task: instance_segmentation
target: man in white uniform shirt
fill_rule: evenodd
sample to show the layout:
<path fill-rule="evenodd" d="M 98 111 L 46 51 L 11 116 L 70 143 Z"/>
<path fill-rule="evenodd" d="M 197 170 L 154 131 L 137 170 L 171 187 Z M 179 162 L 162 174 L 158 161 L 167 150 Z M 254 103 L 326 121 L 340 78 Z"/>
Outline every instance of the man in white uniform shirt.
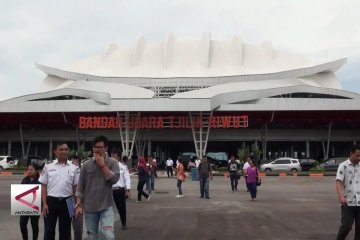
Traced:
<path fill-rule="evenodd" d="M 58 143 L 54 152 L 57 159 L 56 160 L 47 162 L 38 181 L 42 183 L 42 191 L 43 213 L 45 220 L 45 227 L 44 240 L 55 240 L 55 229 L 58 218 L 59 220 L 59 235 L 58 239 L 62 240 L 66 240 L 70 239 L 71 233 L 71 220 L 67 206 L 66 200 L 74 195 L 78 183 L 80 170 L 79 167 L 67 160 L 68 151 L 68 147 L 66 143 Z"/>
<path fill-rule="evenodd" d="M 170 178 L 170 174 L 171 172 L 171 177 L 173 177 L 173 160 L 169 157 L 166 162 L 167 175 L 169 179 Z"/>
<path fill-rule="evenodd" d="M 131 195 L 130 191 L 131 185 L 131 181 L 130 176 L 126 162 L 128 160 L 127 156 L 123 156 L 122 160 L 121 157 L 121 151 L 117 149 L 116 149 L 112 151 L 111 157 L 119 162 L 120 176 L 120 177 L 117 183 L 113 185 L 112 190 L 113 198 L 119 214 L 122 225 L 122 229 L 125 230 L 127 229 L 126 220 L 126 199 L 130 197 Z"/>
<path fill-rule="evenodd" d="M 83 217 L 82 215 L 76 219 L 75 215 L 72 219 L 72 224 L 74 235 L 74 240 L 81 240 L 83 239 L 82 234 L 83 236 Z M 81 166 L 81 159 L 76 154 L 71 156 L 70 157 L 70 161 L 74 164 L 79 167 L 80 170 Z"/>
<path fill-rule="evenodd" d="M 247 170 L 250 166 L 250 163 L 251 159 L 252 158 L 248 157 L 246 162 L 245 163 L 243 167 L 243 175 L 245 179 L 245 183 L 247 188 L 247 192 L 249 192 L 249 190 L 247 184 Z"/>
<path fill-rule="evenodd" d="M 359 166 L 360 158 L 360 145 L 353 145 L 350 154 L 350 158 L 344 162 L 340 164 L 337 171 L 336 182 L 336 188 L 339 200 L 341 207 L 341 225 L 337 236 L 337 240 L 344 240 L 350 231 L 355 219 L 355 233 L 354 240 L 360 240 L 360 164 Z"/>
<path fill-rule="evenodd" d="M 198 168 L 198 167 L 201 162 L 200 158 L 198 156 L 197 159 L 195 161 L 195 167 Z"/>

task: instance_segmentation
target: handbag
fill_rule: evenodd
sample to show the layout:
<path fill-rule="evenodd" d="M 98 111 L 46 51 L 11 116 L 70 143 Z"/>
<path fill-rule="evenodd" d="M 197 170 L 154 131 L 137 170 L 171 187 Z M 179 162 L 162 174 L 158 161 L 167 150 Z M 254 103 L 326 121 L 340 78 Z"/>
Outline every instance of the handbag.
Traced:
<path fill-rule="evenodd" d="M 258 177 L 257 180 L 256 185 L 259 186 L 260 186 L 262 182 L 261 183 L 261 178 Z"/>
<path fill-rule="evenodd" d="M 183 182 L 185 181 L 186 176 L 182 175 L 179 175 L 178 177 L 178 181 L 179 180 Z"/>
<path fill-rule="evenodd" d="M 256 185 L 259 186 L 261 186 L 261 182 L 262 184 L 261 179 L 258 175 L 258 169 L 256 169 L 257 177 Z"/>

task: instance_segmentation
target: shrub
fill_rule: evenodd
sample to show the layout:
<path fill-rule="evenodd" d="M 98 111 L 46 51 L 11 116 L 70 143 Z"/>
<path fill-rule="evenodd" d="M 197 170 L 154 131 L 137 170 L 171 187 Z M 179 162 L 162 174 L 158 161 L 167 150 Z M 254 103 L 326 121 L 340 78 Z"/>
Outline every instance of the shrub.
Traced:
<path fill-rule="evenodd" d="M 309 172 L 325 172 L 325 169 L 321 167 L 318 165 L 314 167 L 309 170 Z"/>

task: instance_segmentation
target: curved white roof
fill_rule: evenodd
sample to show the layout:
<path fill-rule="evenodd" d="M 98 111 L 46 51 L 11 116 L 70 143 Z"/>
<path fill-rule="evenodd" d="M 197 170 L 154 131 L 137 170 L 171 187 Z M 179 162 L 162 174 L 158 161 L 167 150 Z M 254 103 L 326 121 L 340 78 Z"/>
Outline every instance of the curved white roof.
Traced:
<path fill-rule="evenodd" d="M 227 41 L 221 41 L 211 40 L 211 34 L 207 33 L 197 40 L 181 40 L 177 39 L 171 34 L 166 35 L 163 42 L 149 43 L 142 37 L 130 47 L 119 46 L 116 44 L 110 44 L 103 53 L 81 60 L 67 66 L 53 66 L 53 68 L 67 72 L 83 74 L 91 76 L 133 78 L 159 78 L 214 77 L 265 74 L 281 72 L 297 69 L 304 69 L 318 65 L 320 64 L 309 61 L 302 57 L 273 49 L 272 42 L 266 41 L 258 46 L 244 43 L 241 37 L 235 36 L 231 39 Z M 40 68 L 46 72 L 46 69 Z"/>
<path fill-rule="evenodd" d="M 346 59 L 317 63 L 312 63 L 301 57 L 274 50 L 270 41 L 257 46 L 246 44 L 237 35 L 228 41 L 214 41 L 209 34 L 204 34 L 200 40 L 178 40 L 169 33 L 162 43 L 149 43 L 142 37 L 131 48 L 122 47 L 111 43 L 103 53 L 77 62 L 68 67 L 53 67 L 37 64 L 37 67 L 48 75 L 42 83 L 41 92 L 0 102 L 0 112 L 22 111 L 27 112 L 38 111 L 52 112 L 61 111 L 65 112 L 80 111 L 84 112 L 95 111 L 198 111 L 275 110 L 347 110 L 360 109 L 360 95 L 341 90 L 340 83 L 334 73 L 345 63 Z M 281 98 L 282 94 L 290 97 Z"/>
<path fill-rule="evenodd" d="M 119 98 L 151 98 L 154 96 L 154 92 L 148 89 L 141 88 L 136 86 L 118 83 L 97 82 L 83 81 L 67 81 L 65 86 L 63 85 L 57 87 L 56 89 L 65 89 L 63 88 L 71 89 L 75 89 L 96 92 L 104 92 L 109 94 L 110 98 L 114 99 Z"/>

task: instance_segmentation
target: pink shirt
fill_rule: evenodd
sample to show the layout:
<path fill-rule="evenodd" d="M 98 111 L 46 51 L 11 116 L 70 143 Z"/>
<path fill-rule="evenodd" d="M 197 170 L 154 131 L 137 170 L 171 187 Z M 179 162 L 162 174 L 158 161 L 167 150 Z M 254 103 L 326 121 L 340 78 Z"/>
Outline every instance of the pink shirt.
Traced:
<path fill-rule="evenodd" d="M 257 168 L 255 167 L 249 167 L 247 170 L 247 183 L 253 183 L 257 182 Z"/>

